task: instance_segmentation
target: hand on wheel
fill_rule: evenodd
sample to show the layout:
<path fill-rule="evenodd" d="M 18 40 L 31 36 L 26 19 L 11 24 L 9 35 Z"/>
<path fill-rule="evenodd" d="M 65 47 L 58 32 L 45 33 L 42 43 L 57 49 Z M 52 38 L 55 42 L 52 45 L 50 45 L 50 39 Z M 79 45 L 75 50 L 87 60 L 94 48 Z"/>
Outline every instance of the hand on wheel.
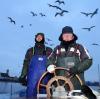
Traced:
<path fill-rule="evenodd" d="M 49 65 L 47 68 L 47 71 L 50 73 L 54 73 L 55 69 L 56 66 L 52 64 L 53 65 Z"/>

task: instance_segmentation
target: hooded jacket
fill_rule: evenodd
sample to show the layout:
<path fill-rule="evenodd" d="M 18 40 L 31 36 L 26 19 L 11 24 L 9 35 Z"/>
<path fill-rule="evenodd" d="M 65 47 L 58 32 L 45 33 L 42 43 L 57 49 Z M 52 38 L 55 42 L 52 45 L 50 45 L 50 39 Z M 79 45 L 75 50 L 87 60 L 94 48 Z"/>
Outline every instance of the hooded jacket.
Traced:
<path fill-rule="evenodd" d="M 62 32 L 59 38 L 60 42 L 61 41 L 60 45 L 58 45 L 55 47 L 53 52 L 49 58 L 48 62 L 48 66 L 52 64 L 56 65 L 57 67 L 72 68 L 73 70 L 74 72 L 75 70 L 75 74 L 79 75 L 79 76 L 84 84 L 85 82 L 84 75 L 84 71 L 85 71 L 90 68 L 90 67 L 92 64 L 92 59 L 89 54 L 85 47 L 84 47 L 80 44 L 76 43 L 76 41 L 78 38 L 73 32 L 72 28 L 67 26 L 66 28 L 65 26 L 62 30 Z M 71 41 L 67 42 L 63 41 L 62 36 L 65 33 L 72 33 L 74 37 L 75 38 Z M 72 79 L 71 79 L 74 85 L 75 90 L 76 89 L 80 89 L 80 88 L 79 84 L 80 85 L 78 81 L 74 76 Z M 62 74 L 65 75 L 66 77 L 66 74 Z"/>
<path fill-rule="evenodd" d="M 52 50 L 50 47 L 46 47 L 44 44 L 45 40 L 44 34 L 42 33 L 37 33 L 37 35 L 35 35 L 35 42 L 36 42 L 34 46 L 34 47 L 29 48 L 26 53 L 23 63 L 23 66 L 20 78 L 24 79 L 23 78 L 25 79 L 27 75 L 29 64 L 31 60 L 33 55 L 46 55 L 47 57 L 51 54 Z M 36 41 L 36 37 L 39 35 L 42 35 L 43 36 L 43 40 L 40 42 Z"/>

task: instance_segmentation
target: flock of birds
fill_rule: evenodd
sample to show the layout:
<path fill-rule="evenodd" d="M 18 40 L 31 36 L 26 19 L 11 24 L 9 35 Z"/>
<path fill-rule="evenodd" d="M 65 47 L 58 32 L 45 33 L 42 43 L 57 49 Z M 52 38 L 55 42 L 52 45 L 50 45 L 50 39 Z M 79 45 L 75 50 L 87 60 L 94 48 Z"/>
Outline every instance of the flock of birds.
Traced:
<path fill-rule="evenodd" d="M 16 25 L 16 21 L 10 17 L 8 17 L 9 21 L 10 22 L 15 25 Z M 24 25 L 19 26 L 22 28 L 24 28 Z M 29 26 L 32 26 L 32 24 L 29 24 Z"/>
<path fill-rule="evenodd" d="M 98 7 L 94 12 L 88 13 L 90 12 L 86 13 L 88 12 L 81 12 L 81 14 L 83 14 L 88 17 L 89 15 L 91 18 L 95 15 L 98 14 L 98 9 L 99 11 Z M 89 31 L 92 31 L 90 30 L 96 26 L 92 26 L 87 28 L 81 28 Z"/>
<path fill-rule="evenodd" d="M 57 12 L 55 13 L 55 17 L 60 16 L 64 16 L 64 13 L 69 13 L 69 11 L 65 10 L 60 7 L 61 4 L 65 5 L 65 2 L 60 0 L 57 0 L 54 2 L 58 4 L 58 6 L 56 5 L 48 4 L 48 6 L 52 8 L 57 9 Z M 97 13 L 98 15 L 98 11 L 99 9 L 98 8 L 96 9 L 92 12 L 79 12 L 82 14 L 86 16 L 86 17 L 90 16 L 90 18 L 93 18 Z M 30 14 L 34 17 L 40 15 L 41 17 L 45 17 L 47 16 L 43 13 L 42 12 L 38 14 L 32 11 L 30 11 Z M 83 28 L 82 29 L 89 31 L 90 31 L 96 26 L 92 26 Z M 16 25 L 16 21 L 14 19 L 10 17 L 7 18 L 11 21 L 9 22 L 14 23 L 12 24 Z M 21 28 L 24 28 L 24 25 L 21 25 Z M 93 43 L 92 45 L 99 45 L 94 43 Z M 33 24 L 29 24 L 30 28 L 32 25 Z M 47 39 L 47 41 L 52 41 L 49 39 Z M 55 45 L 53 44 L 49 45 L 51 46 Z M 44 43 L 49 44 L 47 42 Z"/>
<path fill-rule="evenodd" d="M 16 21 L 11 17 L 8 17 L 9 21 L 13 24 L 16 25 Z M 40 13 L 38 14 L 42 17 L 46 17 L 46 15 L 42 13 Z M 31 11 L 30 14 L 31 12 L 32 16 L 37 16 L 37 14 Z M 24 25 L 19 26 L 22 28 L 24 28 Z M 32 25 L 33 24 L 29 24 L 30 28 Z"/>
<path fill-rule="evenodd" d="M 60 11 L 58 12 L 56 12 L 55 17 L 59 15 L 62 16 L 64 16 L 64 13 L 69 13 L 69 11 L 65 10 L 64 10 L 58 6 L 49 4 L 48 3 L 49 7 L 55 8 Z M 60 1 L 58 0 L 55 2 Z M 64 2 L 63 4 L 65 4 Z M 61 3 L 60 2 L 60 4 L 61 4 Z"/>
<path fill-rule="evenodd" d="M 33 16 L 37 16 L 37 14 L 32 11 L 30 12 L 32 15 Z M 42 13 L 40 13 L 38 14 L 42 17 L 46 17 L 46 15 Z"/>

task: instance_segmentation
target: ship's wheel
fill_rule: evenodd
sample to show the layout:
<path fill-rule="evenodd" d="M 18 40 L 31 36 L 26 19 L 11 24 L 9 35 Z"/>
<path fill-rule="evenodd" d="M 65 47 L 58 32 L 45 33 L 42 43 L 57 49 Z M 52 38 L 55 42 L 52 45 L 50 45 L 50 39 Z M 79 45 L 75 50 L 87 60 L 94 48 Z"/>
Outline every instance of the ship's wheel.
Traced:
<path fill-rule="evenodd" d="M 47 96 L 47 97 L 58 96 L 59 94 L 59 96 L 63 95 L 67 95 L 68 92 L 75 89 L 74 88 L 72 81 L 71 83 L 71 78 L 74 76 L 70 76 L 68 73 L 67 69 L 60 67 L 56 67 L 54 72 L 50 74 L 50 73 L 46 71 L 42 76 L 39 81 L 38 84 L 37 88 L 37 92 L 38 94 L 42 93 L 40 92 L 42 88 L 45 89 Z M 82 82 L 78 75 L 75 75 L 81 85 L 82 85 Z M 58 73 L 59 71 L 67 74 L 65 75 L 67 76 L 64 76 Z M 45 83 L 44 82 L 45 79 L 48 78 L 49 77 L 48 81 Z M 51 75 L 51 78 L 50 76 Z"/>

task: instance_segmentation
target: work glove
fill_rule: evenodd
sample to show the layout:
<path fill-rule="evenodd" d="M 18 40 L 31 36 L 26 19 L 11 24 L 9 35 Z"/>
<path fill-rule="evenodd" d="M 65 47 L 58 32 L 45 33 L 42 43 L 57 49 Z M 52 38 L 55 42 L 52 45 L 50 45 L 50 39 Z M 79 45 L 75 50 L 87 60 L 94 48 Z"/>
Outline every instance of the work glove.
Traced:
<path fill-rule="evenodd" d="M 55 69 L 56 66 L 52 64 L 53 65 L 49 65 L 47 68 L 47 71 L 50 73 L 54 73 Z"/>

